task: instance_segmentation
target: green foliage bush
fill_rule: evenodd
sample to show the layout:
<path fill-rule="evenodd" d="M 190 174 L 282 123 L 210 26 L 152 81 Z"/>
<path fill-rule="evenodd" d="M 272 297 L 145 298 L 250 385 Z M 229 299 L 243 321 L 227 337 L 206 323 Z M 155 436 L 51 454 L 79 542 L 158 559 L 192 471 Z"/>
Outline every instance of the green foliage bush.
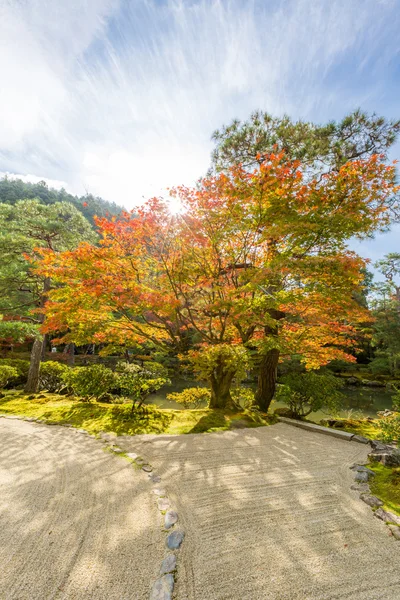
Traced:
<path fill-rule="evenodd" d="M 194 409 L 198 408 L 205 402 L 208 404 L 211 398 L 211 393 L 209 389 L 202 387 L 194 387 L 190 388 L 186 388 L 181 392 L 176 392 L 167 394 L 167 399 L 172 400 L 178 403 L 182 404 L 185 409 Z"/>
<path fill-rule="evenodd" d="M 63 381 L 70 390 L 75 394 L 87 400 L 94 398 L 98 401 L 105 394 L 109 392 L 114 387 L 116 380 L 116 376 L 112 370 L 100 364 L 90 366 L 70 368 L 65 371 L 62 376 Z"/>
<path fill-rule="evenodd" d="M 344 398 L 343 394 L 339 391 L 341 387 L 341 382 L 331 374 L 318 374 L 314 372 L 308 372 L 301 374 L 293 374 L 285 376 L 282 381 L 283 385 L 279 385 L 277 390 L 276 399 L 284 402 L 288 405 L 294 416 L 301 418 L 319 410 L 324 406 L 328 408 L 331 412 L 336 413 L 340 407 Z"/>
<path fill-rule="evenodd" d="M 253 390 L 247 387 L 242 386 L 238 386 L 231 389 L 231 395 L 235 403 L 245 409 L 250 409 L 253 405 L 255 401 L 254 392 Z"/>
<path fill-rule="evenodd" d="M 375 375 L 390 375 L 390 367 L 389 360 L 385 357 L 381 356 L 375 358 L 369 363 L 368 368 L 371 373 Z"/>
<path fill-rule="evenodd" d="M 400 448 L 400 414 L 396 414 L 391 416 L 382 418 L 379 422 L 380 436 L 383 441 L 389 443 L 396 442 Z"/>
<path fill-rule="evenodd" d="M 40 389 L 45 389 L 50 392 L 54 392 L 55 393 L 61 391 L 65 386 L 64 375 L 69 371 L 69 367 L 61 363 L 50 361 L 41 363 L 39 377 L 39 385 Z"/>
<path fill-rule="evenodd" d="M 153 362 L 146 363 L 143 367 L 135 364 L 130 364 L 122 361 L 117 364 L 115 376 L 116 377 L 115 384 L 116 388 L 118 388 L 118 392 L 130 397 L 132 401 L 132 411 L 136 404 L 140 407 L 148 395 L 156 391 L 166 384 L 170 383 L 167 370 L 163 365 Z"/>
<path fill-rule="evenodd" d="M 0 368 L 0 389 L 3 389 L 5 387 L 10 383 L 18 378 L 18 372 L 16 368 L 6 365 L 1 365 Z"/>
<path fill-rule="evenodd" d="M 12 381 L 13 385 L 18 385 L 25 384 L 27 380 L 29 369 L 30 364 L 28 360 L 17 359 L 11 358 L 5 359 L 0 359 L 0 366 L 9 366 L 14 368 L 17 372 L 17 377 Z"/>

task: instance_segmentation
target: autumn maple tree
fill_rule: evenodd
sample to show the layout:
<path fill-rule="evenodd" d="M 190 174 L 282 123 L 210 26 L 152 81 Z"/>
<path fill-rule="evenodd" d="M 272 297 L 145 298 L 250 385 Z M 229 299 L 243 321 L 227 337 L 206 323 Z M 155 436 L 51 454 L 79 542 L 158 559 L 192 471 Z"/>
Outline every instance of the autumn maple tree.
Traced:
<path fill-rule="evenodd" d="M 260 373 L 256 401 L 263 410 L 267 409 L 275 391 L 276 367 L 280 357 L 298 354 L 308 368 L 315 368 L 335 358 L 353 359 L 348 350 L 354 345 L 354 323 L 365 317 L 364 310 L 352 297 L 362 283 L 363 260 L 346 247 L 352 236 L 364 237 L 387 227 L 397 206 L 394 166 L 387 166 L 378 155 L 345 164 L 339 169 L 314 178 L 303 172 L 301 162 L 290 160 L 282 152 L 263 156 L 254 172 L 237 165 L 225 173 L 203 179 L 196 188 L 178 188 L 171 193 L 179 197 L 183 209 L 179 215 L 171 215 L 164 200 L 152 199 L 135 213 L 125 213 L 118 219 L 99 219 L 97 223 L 101 239 L 100 245 L 83 244 L 76 250 L 56 255 L 44 251 L 39 273 L 59 282 L 46 306 L 46 330 L 64 331 L 64 341 L 130 343 L 146 340 L 181 351 L 189 331 L 196 347 L 189 356 L 211 385 L 211 407 L 234 408 L 230 390 L 233 379 L 247 360 L 249 348 L 255 353 Z"/>

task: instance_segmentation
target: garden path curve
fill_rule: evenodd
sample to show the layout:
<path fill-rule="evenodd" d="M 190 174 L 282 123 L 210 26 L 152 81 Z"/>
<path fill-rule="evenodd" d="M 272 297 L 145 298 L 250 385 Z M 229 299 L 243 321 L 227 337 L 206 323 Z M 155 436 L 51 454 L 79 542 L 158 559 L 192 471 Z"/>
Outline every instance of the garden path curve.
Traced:
<path fill-rule="evenodd" d="M 164 553 L 165 537 L 161 528 L 162 520 L 153 500 L 146 475 L 134 469 L 129 462 L 105 451 L 101 442 L 71 428 L 30 423 L 19 420 L 0 419 L 0 600 L 7 600 L 133 600 L 148 600 L 152 582 L 156 579 Z"/>
<path fill-rule="evenodd" d="M 118 438 L 119 446 L 128 450 L 133 447 L 149 461 L 161 476 L 168 494 L 179 514 L 179 526 L 185 530 L 186 536 L 178 561 L 178 572 L 175 592 L 177 600 L 356 600 L 398 600 L 400 596 L 400 543 L 389 537 L 389 530 L 358 497 L 358 493 L 350 489 L 354 479 L 349 467 L 353 462 L 363 462 L 367 459 L 368 446 L 298 429 L 285 424 L 278 424 L 274 426 L 217 433 L 174 436 L 139 436 L 135 438 Z"/>

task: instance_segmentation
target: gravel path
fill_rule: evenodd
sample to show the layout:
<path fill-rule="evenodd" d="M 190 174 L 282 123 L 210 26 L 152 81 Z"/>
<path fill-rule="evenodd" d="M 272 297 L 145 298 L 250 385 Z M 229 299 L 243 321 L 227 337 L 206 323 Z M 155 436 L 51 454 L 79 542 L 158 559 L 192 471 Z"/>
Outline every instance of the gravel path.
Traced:
<path fill-rule="evenodd" d="M 148 600 L 150 588 L 157 575 L 164 552 L 165 537 L 161 530 L 161 517 L 151 496 L 148 480 L 144 473 L 137 471 L 124 459 L 103 451 L 103 443 L 73 429 L 28 423 L 18 420 L 0 419 L 0 600 L 90 599 L 103 600 Z"/>
<path fill-rule="evenodd" d="M 331 599 L 366 600 L 398 600 L 400 596 L 400 543 L 391 538 L 387 527 L 373 516 L 371 509 L 358 498 L 358 493 L 350 490 L 352 474 L 348 467 L 354 462 L 364 462 L 369 447 L 302 430 L 282 424 L 269 427 L 210 434 L 178 436 L 141 436 L 134 438 L 118 438 L 118 444 L 128 450 L 133 448 L 150 461 L 160 474 L 169 496 L 179 515 L 179 526 L 185 530 L 186 537 L 178 558 L 178 575 L 175 593 L 177 600 L 327 600 Z"/>

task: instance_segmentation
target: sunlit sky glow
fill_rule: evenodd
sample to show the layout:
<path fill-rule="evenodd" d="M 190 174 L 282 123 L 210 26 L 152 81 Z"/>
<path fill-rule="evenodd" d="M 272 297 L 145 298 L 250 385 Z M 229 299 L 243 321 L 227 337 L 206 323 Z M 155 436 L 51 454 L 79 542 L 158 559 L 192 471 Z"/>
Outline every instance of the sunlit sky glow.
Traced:
<path fill-rule="evenodd" d="M 357 107 L 393 118 L 399 117 L 400 67 L 400 0 L 85 0 L 0 0 L 0 65 L 2 77 L 0 92 L 0 172 L 20 174 L 29 180 L 47 179 L 57 187 L 63 186 L 75 193 L 91 192 L 130 208 L 176 184 L 191 184 L 207 170 L 212 145 L 210 137 L 213 130 L 235 117 L 245 118 L 257 107 L 279 116 L 283 113 L 320 122 L 338 118 Z M 397 251 L 397 230 L 357 247 L 361 253 L 374 259 L 389 251 Z M 399 144 L 393 149 L 392 158 L 400 157 Z"/>

